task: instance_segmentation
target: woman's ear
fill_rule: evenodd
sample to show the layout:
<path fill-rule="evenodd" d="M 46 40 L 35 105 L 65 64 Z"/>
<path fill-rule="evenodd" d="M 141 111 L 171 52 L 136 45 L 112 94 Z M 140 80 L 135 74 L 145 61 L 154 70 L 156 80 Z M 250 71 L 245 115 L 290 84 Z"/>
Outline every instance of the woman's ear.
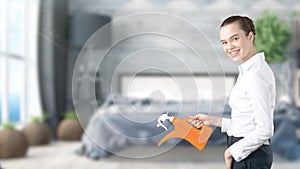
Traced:
<path fill-rule="evenodd" d="M 254 43 L 254 33 L 251 31 L 250 31 L 248 36 L 248 40 L 253 43 Z"/>

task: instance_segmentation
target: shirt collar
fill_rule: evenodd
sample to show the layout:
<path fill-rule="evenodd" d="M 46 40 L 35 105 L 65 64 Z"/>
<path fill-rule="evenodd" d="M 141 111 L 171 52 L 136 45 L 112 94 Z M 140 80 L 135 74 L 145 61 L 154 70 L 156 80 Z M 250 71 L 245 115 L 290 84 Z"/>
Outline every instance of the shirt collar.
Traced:
<path fill-rule="evenodd" d="M 242 75 L 246 74 L 252 65 L 260 60 L 265 60 L 265 57 L 263 51 L 262 53 L 258 53 L 249 59 L 244 63 L 243 63 L 238 66 L 239 70 L 239 73 Z"/>

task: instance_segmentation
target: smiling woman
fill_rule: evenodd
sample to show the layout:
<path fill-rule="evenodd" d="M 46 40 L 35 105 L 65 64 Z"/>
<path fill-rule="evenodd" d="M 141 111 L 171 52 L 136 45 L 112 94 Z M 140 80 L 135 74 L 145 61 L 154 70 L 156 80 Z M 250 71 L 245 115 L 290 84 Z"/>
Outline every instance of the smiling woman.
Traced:
<path fill-rule="evenodd" d="M 236 21 L 240 24 L 229 24 L 223 25 L 220 29 L 220 37 L 224 52 L 235 62 L 239 62 L 240 61 L 244 63 L 254 55 L 257 53 L 253 42 L 254 42 L 254 38 L 255 34 L 254 26 L 252 23 L 252 26 L 247 25 L 247 20 L 245 20 L 244 23 Z M 228 20 L 229 23 L 234 22 L 235 16 L 233 17 Z"/>
<path fill-rule="evenodd" d="M 227 145 L 228 147 L 225 151 L 224 156 L 226 167 L 228 169 L 266 168 L 271 168 L 273 160 L 272 149 L 270 144 L 270 140 L 274 133 L 273 117 L 275 105 L 275 97 L 276 93 L 275 84 L 275 78 L 272 70 L 266 62 L 264 53 L 257 53 L 254 42 L 255 36 L 255 28 L 252 20 L 245 16 L 231 16 L 224 20 L 220 27 L 220 37 L 224 52 L 230 57 L 233 62 L 240 62 L 239 69 L 239 74 L 236 82 L 231 92 L 229 100 L 229 104 L 231 108 L 231 118 L 222 118 L 211 116 L 204 114 L 199 114 L 194 117 L 193 125 L 198 128 L 204 125 L 221 127 L 221 131 L 227 133 Z"/>

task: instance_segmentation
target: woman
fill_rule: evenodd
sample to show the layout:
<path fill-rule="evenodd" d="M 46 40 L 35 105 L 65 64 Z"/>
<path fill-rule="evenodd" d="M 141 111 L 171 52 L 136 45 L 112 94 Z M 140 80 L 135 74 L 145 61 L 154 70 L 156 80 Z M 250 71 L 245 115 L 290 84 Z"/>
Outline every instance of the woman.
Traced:
<path fill-rule="evenodd" d="M 226 169 L 232 169 L 252 168 L 259 169 L 270 169 L 273 161 L 273 155 L 270 140 L 273 134 L 273 115 L 275 104 L 275 81 L 273 73 L 269 66 L 265 60 L 264 53 L 257 53 L 254 42 L 255 36 L 255 30 L 253 22 L 250 18 L 241 16 L 232 16 L 223 21 L 220 27 L 220 39 L 225 53 L 230 57 L 233 62 L 242 62 L 239 66 L 239 75 L 237 81 L 230 94 L 229 104 L 232 109 L 231 115 L 231 119 L 210 116 L 203 114 L 195 115 L 192 123 L 195 127 L 199 128 L 204 125 L 221 127 L 221 132 L 227 132 L 227 148 L 224 154 Z"/>

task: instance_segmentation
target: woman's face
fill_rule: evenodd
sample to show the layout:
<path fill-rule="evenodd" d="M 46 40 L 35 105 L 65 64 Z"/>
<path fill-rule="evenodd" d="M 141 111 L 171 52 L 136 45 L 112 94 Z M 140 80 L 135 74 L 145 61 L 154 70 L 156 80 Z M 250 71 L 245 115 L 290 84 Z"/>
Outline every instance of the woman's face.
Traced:
<path fill-rule="evenodd" d="M 254 38 L 253 32 L 250 32 L 248 36 L 246 36 L 244 31 L 240 28 L 238 22 L 234 22 L 232 23 L 227 25 L 220 28 L 220 38 L 223 48 L 224 52 L 231 58 L 233 62 L 240 62 L 238 61 L 245 62 L 255 54 L 253 52 L 254 46 L 253 42 Z"/>

